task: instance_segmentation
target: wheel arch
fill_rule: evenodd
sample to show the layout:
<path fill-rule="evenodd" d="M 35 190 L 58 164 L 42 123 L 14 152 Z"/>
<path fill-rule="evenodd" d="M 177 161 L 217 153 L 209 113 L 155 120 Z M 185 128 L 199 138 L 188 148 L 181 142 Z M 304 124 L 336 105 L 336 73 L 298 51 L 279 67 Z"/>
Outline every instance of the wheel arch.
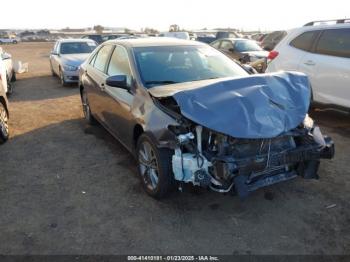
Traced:
<path fill-rule="evenodd" d="M 135 125 L 133 129 L 133 150 L 135 150 L 137 145 L 137 142 L 139 138 L 144 132 L 144 131 L 143 127 L 139 124 L 138 123 L 136 124 Z"/>

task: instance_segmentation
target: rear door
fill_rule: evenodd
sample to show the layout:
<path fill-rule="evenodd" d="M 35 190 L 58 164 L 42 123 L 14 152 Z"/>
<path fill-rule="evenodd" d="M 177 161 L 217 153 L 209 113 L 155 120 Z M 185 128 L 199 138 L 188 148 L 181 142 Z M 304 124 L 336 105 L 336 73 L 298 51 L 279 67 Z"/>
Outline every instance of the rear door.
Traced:
<path fill-rule="evenodd" d="M 306 74 L 310 75 L 314 74 L 312 67 L 306 67 L 302 64 L 305 59 L 308 55 L 316 38 L 320 31 L 308 31 L 300 34 L 294 37 L 289 43 L 285 43 L 284 47 L 277 51 L 280 53 L 277 57 L 275 62 L 274 59 L 271 63 L 271 67 L 275 67 L 276 70 L 295 71 L 300 71 Z"/>
<path fill-rule="evenodd" d="M 323 31 L 320 36 L 314 49 L 314 52 L 305 57 L 302 64 L 304 68 L 309 68 L 312 73 L 310 76 L 313 92 L 314 100 L 320 102 L 330 104 L 334 104 L 346 107 L 350 107 L 350 28 L 343 28 L 339 29 L 328 29 Z"/>
<path fill-rule="evenodd" d="M 95 117 L 99 118 L 100 121 L 105 122 L 104 115 L 105 107 L 104 102 L 106 94 L 105 91 L 105 81 L 107 77 L 106 72 L 107 65 L 109 61 L 111 52 L 114 47 L 113 45 L 103 45 L 97 52 L 93 57 L 86 69 L 85 76 L 84 87 L 87 88 L 88 94 L 88 98 L 91 110 Z"/>

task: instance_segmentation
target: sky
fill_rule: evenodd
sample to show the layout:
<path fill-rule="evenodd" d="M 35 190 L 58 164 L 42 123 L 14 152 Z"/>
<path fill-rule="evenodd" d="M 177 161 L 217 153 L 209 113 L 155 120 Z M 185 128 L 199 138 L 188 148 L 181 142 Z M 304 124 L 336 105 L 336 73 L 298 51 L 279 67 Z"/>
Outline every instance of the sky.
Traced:
<path fill-rule="evenodd" d="M 334 0 L 330 1 L 316 0 L 241 0 L 237 1 L 231 0 L 110 0 L 57 0 L 53 1 L 47 0 L 18 0 L 14 1 L 4 1 L 1 10 L 11 10 L 7 12 L 1 12 L 0 21 L 0 28 L 26 29 L 34 29 L 45 28 L 49 29 L 93 27 L 98 24 L 111 27 L 125 27 L 137 30 L 146 27 L 154 28 L 166 32 L 171 24 L 176 24 L 185 29 L 194 29 L 228 27 L 247 30 L 269 30 L 288 29 L 301 26 L 309 21 L 340 18 L 350 18 L 350 0 Z"/>

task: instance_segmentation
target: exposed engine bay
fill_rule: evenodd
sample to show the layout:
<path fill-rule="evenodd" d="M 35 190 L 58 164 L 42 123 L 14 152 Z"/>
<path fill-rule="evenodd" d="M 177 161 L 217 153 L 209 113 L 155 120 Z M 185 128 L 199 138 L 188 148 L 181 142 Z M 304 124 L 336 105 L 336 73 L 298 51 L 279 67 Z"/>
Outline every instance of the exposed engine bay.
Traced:
<path fill-rule="evenodd" d="M 320 158 L 332 158 L 334 154 L 333 142 L 328 138 L 321 135 L 318 127 L 308 128 L 300 127 L 287 134 L 272 139 L 238 139 L 212 131 L 199 125 L 188 127 L 188 133 L 172 128 L 174 132 L 178 132 L 177 137 L 178 145 L 172 158 L 172 168 L 176 180 L 202 187 L 208 187 L 215 191 L 224 193 L 229 191 L 234 187 L 241 197 L 245 197 L 250 192 L 262 187 L 273 184 L 300 176 L 304 178 L 318 178 L 317 172 Z"/>

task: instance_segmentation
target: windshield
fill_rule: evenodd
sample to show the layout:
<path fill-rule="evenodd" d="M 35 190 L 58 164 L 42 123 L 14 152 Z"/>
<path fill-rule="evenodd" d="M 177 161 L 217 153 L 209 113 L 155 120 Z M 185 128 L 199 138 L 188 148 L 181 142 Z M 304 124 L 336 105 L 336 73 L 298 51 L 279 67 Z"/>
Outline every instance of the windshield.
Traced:
<path fill-rule="evenodd" d="M 248 40 L 237 40 L 239 41 L 235 41 L 235 51 L 240 52 L 256 51 L 260 51 L 264 50 L 254 41 Z"/>
<path fill-rule="evenodd" d="M 96 44 L 93 42 L 71 42 L 67 43 L 61 43 L 60 50 L 60 54 L 75 54 L 86 53 L 90 53 L 96 48 Z"/>
<path fill-rule="evenodd" d="M 144 85 L 148 88 L 158 85 L 160 85 L 187 82 L 227 77 L 244 76 L 249 74 L 237 64 L 222 53 L 209 46 L 159 46 L 157 47 L 144 47 L 134 48 L 134 52 L 139 72 Z"/>

